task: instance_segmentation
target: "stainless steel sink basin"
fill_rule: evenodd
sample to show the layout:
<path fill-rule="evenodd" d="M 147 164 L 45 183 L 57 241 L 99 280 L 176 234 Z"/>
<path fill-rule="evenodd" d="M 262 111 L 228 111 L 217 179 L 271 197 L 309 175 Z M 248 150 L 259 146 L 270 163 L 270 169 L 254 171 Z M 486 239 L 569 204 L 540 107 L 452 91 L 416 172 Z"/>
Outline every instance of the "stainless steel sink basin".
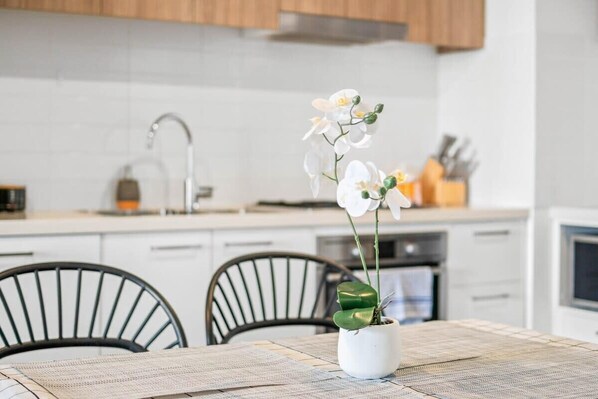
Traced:
<path fill-rule="evenodd" d="M 162 209 L 151 209 L 129 210 L 105 210 L 83 211 L 83 212 L 106 216 L 120 216 L 124 217 L 143 216 L 164 216 L 185 215 L 186 213 L 181 209 L 166 208 Z M 273 211 L 270 209 L 261 209 L 258 207 L 250 207 L 248 208 L 215 208 L 201 209 L 195 212 L 191 215 L 214 214 L 234 214 L 257 213 L 269 213 Z"/>

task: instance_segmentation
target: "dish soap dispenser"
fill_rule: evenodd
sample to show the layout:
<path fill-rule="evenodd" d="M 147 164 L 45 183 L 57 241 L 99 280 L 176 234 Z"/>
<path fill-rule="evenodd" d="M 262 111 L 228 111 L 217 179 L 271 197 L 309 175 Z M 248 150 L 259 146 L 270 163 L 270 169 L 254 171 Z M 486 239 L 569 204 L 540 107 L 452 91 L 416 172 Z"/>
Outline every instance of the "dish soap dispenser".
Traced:
<path fill-rule="evenodd" d="M 130 165 L 126 165 L 124 169 L 124 176 L 117 182 L 116 199 L 116 205 L 119 210 L 130 211 L 134 211 L 139 209 L 140 201 L 140 191 L 138 181 L 132 177 L 132 169 Z"/>

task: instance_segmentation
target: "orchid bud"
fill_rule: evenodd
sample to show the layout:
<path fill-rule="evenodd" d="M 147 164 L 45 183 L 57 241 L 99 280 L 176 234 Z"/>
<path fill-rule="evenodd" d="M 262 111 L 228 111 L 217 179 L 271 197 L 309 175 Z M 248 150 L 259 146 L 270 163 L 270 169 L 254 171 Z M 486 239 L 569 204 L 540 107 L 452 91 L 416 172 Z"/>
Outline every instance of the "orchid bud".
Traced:
<path fill-rule="evenodd" d="M 367 124 L 372 124 L 376 122 L 377 118 L 377 114 L 375 113 L 369 113 L 365 115 L 363 121 Z"/>
<path fill-rule="evenodd" d="M 361 97 L 358 95 L 352 98 L 352 102 L 354 105 L 358 105 L 361 101 Z"/>
<path fill-rule="evenodd" d="M 380 113 L 382 112 L 384 108 L 384 104 L 377 104 L 374 109 L 375 114 L 376 113 Z"/>
<path fill-rule="evenodd" d="M 384 179 L 383 184 L 386 189 L 391 189 L 397 186 L 397 180 L 395 176 L 389 175 L 391 176 L 388 176 Z"/>
<path fill-rule="evenodd" d="M 370 195 L 368 191 L 366 190 L 361 192 L 361 197 L 364 199 L 369 199 L 370 197 Z"/>
<path fill-rule="evenodd" d="M 387 192 L 387 189 L 384 187 L 380 187 L 379 190 L 379 192 L 381 196 L 385 196 Z"/>

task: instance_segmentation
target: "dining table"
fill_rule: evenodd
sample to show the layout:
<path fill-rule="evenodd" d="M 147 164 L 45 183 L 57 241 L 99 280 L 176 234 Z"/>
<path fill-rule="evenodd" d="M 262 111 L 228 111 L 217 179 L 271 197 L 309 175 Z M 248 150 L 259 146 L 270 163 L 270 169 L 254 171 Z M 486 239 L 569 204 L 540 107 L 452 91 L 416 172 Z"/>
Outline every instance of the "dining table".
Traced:
<path fill-rule="evenodd" d="M 346 375 L 337 363 L 337 333 L 321 334 L 299 337 L 129 354 L 108 355 L 90 358 L 0 365 L 0 398 L 22 399 L 143 398 L 169 399 L 197 397 L 210 399 L 249 398 L 443 398 L 598 398 L 598 345 L 502 324 L 479 320 L 437 321 L 401 327 L 401 365 L 393 374 L 374 380 L 360 380 Z"/>

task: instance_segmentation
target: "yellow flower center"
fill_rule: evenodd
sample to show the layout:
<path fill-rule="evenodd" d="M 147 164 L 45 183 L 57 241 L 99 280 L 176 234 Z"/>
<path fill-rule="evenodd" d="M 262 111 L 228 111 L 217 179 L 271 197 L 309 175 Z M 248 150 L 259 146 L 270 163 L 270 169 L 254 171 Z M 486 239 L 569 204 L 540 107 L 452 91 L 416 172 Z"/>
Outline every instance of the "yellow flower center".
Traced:
<path fill-rule="evenodd" d="M 367 189 L 367 183 L 364 181 L 360 181 L 356 183 L 357 188 L 361 190 L 363 190 Z"/>
<path fill-rule="evenodd" d="M 340 106 L 345 106 L 349 104 L 351 100 L 347 97 L 339 97 L 337 100 L 337 105 Z"/>
<path fill-rule="evenodd" d="M 393 173 L 397 181 L 397 184 L 401 184 L 405 182 L 407 178 L 407 176 L 403 171 L 399 170 L 398 170 Z"/>
<path fill-rule="evenodd" d="M 365 112 L 361 111 L 358 111 L 354 112 L 355 116 L 359 118 L 363 118 L 365 116 Z"/>

